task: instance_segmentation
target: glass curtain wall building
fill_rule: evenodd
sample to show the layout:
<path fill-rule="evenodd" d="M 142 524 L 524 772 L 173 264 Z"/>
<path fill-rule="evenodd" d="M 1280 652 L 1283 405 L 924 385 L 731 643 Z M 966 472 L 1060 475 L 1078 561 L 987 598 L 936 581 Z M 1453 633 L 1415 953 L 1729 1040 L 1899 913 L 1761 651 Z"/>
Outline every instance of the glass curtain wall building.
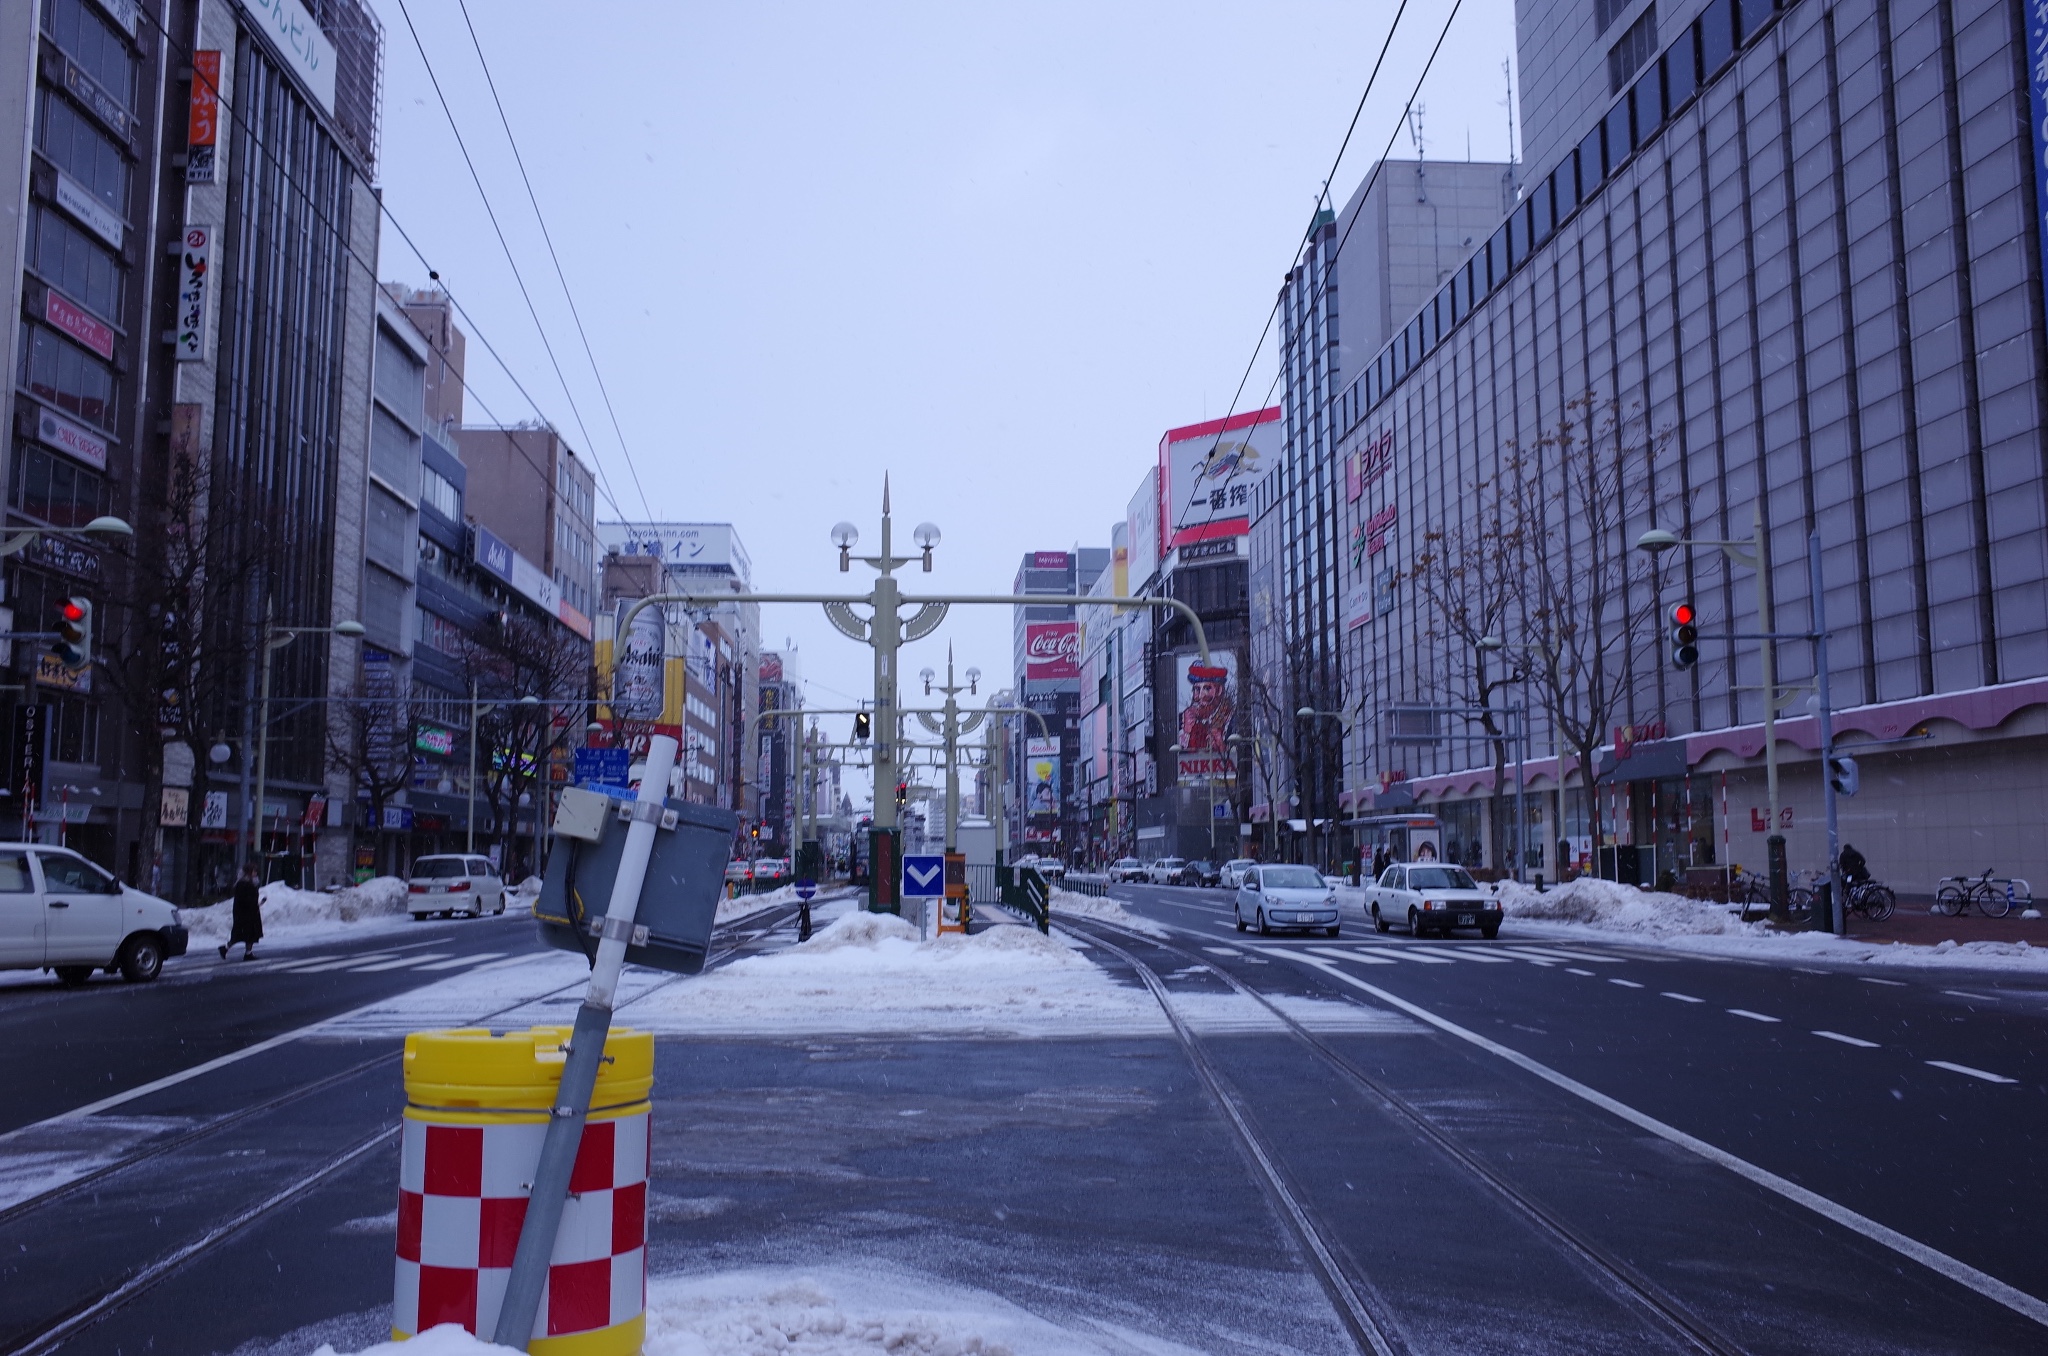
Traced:
<path fill-rule="evenodd" d="M 1941 874 L 2048 872 L 2048 849 L 2032 820 L 2048 783 L 2048 482 L 2041 411 L 2045 352 L 2033 126 L 2022 9 L 1999 0 L 1715 0 L 1665 24 L 1656 49 L 1568 136 L 1544 134 L 1563 153 L 1540 169 L 1507 219 L 1340 394 L 1345 687 L 1376 723 L 1345 768 L 1354 814 L 1432 808 L 1459 828 L 1460 857 L 1501 866 L 1495 762 L 1535 791 L 1524 864 L 1549 870 L 1602 864 L 1645 880 L 1726 863 L 1761 867 L 1771 829 L 1787 833 L 1794 869 L 1824 867 L 1812 648 L 1804 640 L 1776 645 L 1779 759 L 1783 789 L 1769 821 L 1755 571 L 1711 545 L 1664 554 L 1656 567 L 1632 546 L 1652 526 L 1697 540 L 1740 541 L 1761 523 L 1778 632 L 1807 632 L 1813 615 L 1807 539 L 1817 532 L 1842 750 L 1861 758 L 1861 794 L 1842 804 L 1843 833 L 1904 891 L 1930 891 Z M 1539 579 L 1509 571 L 1481 635 L 1456 623 L 1428 561 L 1489 543 L 1577 562 L 1579 597 L 1543 597 Z M 1559 611 L 1608 634 L 1600 700 L 1542 677 L 1557 658 Z M 1467 720 L 1397 707 L 1535 707 L 1527 764 Z M 1663 632 L 1666 609 L 1693 602 L 1709 639 L 1691 668 L 1675 667 Z M 1552 713 L 1599 727 L 1593 768 Z M 1592 494 L 1572 493 L 1579 467 L 1593 466 Z"/>

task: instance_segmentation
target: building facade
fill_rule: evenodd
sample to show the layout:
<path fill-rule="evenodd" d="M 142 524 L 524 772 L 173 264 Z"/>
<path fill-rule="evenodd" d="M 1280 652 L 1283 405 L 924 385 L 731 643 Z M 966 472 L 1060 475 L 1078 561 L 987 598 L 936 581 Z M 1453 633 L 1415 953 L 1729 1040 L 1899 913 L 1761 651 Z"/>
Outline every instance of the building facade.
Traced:
<path fill-rule="evenodd" d="M 1577 7 L 1527 2 L 1521 26 L 1532 169 L 1515 209 L 1367 365 L 1338 390 L 1301 392 L 1335 420 L 1328 474 L 1348 551 L 1329 564 L 1342 618 L 1315 631 L 1342 659 L 1343 691 L 1368 722 L 1344 747 L 1342 797 L 1361 848 L 1387 812 L 1435 811 L 1453 856 L 1484 865 L 1610 870 L 1645 881 L 1738 863 L 1759 869 L 1769 833 L 1787 835 L 1794 869 L 1825 866 L 1812 644 L 1776 643 L 1777 816 L 1766 785 L 1762 642 L 1715 638 L 1812 630 L 1809 539 L 1818 539 L 1837 741 L 1861 763 L 1861 793 L 1841 805 L 1843 831 L 1902 892 L 1930 892 L 1938 876 L 1990 864 L 2019 876 L 2048 872 L 2048 849 L 2031 821 L 2048 779 L 2048 503 L 2038 119 L 2031 117 L 2023 10 L 2007 3 L 1717 0 L 1674 9 L 1609 65 L 1605 54 L 1649 9 L 1623 8 L 1570 60 L 1550 58 Z M 1580 565 L 1567 586 L 1529 555 L 1484 608 L 1486 636 L 1446 606 L 1439 559 L 1532 548 Z M 1696 667 L 1673 666 L 1660 619 L 1679 600 L 1696 605 L 1709 640 Z M 1681 547 L 1656 561 L 1630 548 L 1652 526 L 1704 542 L 1761 540 L 1761 588 L 1755 553 Z M 1559 621 L 1602 632 L 1599 681 L 1549 682 L 1576 650 Z M 1528 757 L 1454 710 L 1529 708 Z M 1532 791 L 1520 844 L 1497 822 L 1514 795 Z M 1272 607 L 1292 588 L 1283 554 Z"/>

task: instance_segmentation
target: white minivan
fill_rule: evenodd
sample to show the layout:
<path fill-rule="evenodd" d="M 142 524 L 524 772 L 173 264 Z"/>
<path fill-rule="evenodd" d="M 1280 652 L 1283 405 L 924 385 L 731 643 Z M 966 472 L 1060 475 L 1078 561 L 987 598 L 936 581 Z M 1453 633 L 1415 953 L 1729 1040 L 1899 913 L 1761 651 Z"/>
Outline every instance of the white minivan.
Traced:
<path fill-rule="evenodd" d="M 166 901 L 126 886 L 75 852 L 60 847 L 31 844 L 0 844 L 0 969 L 52 970 L 64 985 L 84 984 L 95 970 L 119 971 L 131 983 L 156 979 L 166 958 L 184 955 L 190 938 L 176 908 Z"/>
<path fill-rule="evenodd" d="M 427 855 L 416 859 L 408 877 L 407 908 L 416 920 L 439 914 L 448 918 L 460 914 L 476 917 L 488 911 L 499 915 L 505 911 L 505 886 L 487 857 L 464 854 Z"/>

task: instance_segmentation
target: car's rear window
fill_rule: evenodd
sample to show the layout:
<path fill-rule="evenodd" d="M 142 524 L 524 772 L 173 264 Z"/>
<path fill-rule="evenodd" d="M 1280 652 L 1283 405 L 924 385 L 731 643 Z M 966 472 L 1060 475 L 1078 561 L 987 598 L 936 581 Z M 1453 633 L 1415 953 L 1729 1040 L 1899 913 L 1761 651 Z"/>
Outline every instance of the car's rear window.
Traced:
<path fill-rule="evenodd" d="M 1318 873 L 1306 866 L 1275 866 L 1265 868 L 1260 875 L 1261 884 L 1268 888 L 1299 889 L 1324 889 L 1324 882 Z"/>
<path fill-rule="evenodd" d="M 1458 867 L 1424 867 L 1410 866 L 1408 873 L 1408 889 L 1477 889 L 1475 882 L 1466 871 Z"/>
<path fill-rule="evenodd" d="M 464 862 L 458 858 L 425 858 L 415 862 L 412 871 L 413 879 L 442 879 L 462 877 L 466 874 Z"/>

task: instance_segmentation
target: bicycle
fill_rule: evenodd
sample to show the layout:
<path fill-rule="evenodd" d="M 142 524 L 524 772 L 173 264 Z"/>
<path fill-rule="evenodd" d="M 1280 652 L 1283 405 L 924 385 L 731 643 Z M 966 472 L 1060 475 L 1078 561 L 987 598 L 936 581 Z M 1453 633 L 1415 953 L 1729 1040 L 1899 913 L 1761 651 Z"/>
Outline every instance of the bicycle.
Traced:
<path fill-rule="evenodd" d="M 1751 906 L 1760 905 L 1768 913 L 1772 902 L 1770 878 L 1766 875 L 1759 875 L 1736 865 L 1732 870 L 1729 887 L 1728 902 L 1739 907 L 1739 919 L 1744 922 L 1751 921 Z M 1789 881 L 1787 897 L 1787 918 L 1793 922 L 1802 923 L 1810 919 L 1816 895 L 1809 885 L 1799 884 L 1796 873 Z"/>
<path fill-rule="evenodd" d="M 1996 918 L 2006 917 L 2016 904 L 2024 910 L 2033 908 L 2034 903 L 2030 884 L 2022 878 L 1997 878 L 1990 867 L 1978 877 L 1956 876 L 1943 877 L 1939 884 L 1931 911 L 1939 915 L 1958 916 L 1973 903 L 1984 916 Z"/>
<path fill-rule="evenodd" d="M 1860 914 L 1874 921 L 1883 921 L 1892 915 L 1896 906 L 1896 896 L 1891 889 L 1873 880 L 1866 879 L 1849 883 L 1845 892 L 1845 905 L 1849 912 Z"/>

